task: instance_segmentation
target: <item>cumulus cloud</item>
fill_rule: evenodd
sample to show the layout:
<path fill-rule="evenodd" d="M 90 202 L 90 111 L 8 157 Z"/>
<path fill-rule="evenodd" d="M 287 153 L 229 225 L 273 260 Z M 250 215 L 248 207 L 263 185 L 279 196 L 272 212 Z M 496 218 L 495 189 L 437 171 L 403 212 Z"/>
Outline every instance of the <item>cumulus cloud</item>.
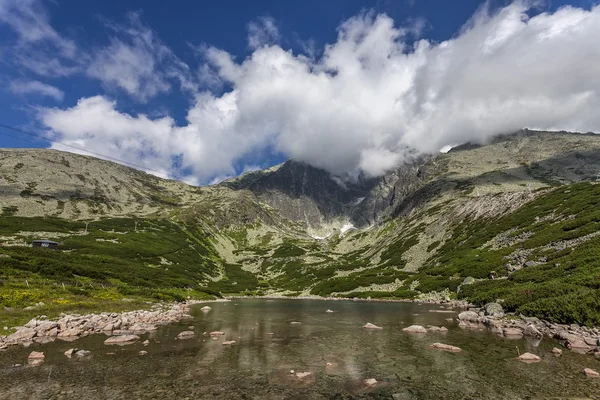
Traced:
<path fill-rule="evenodd" d="M 493 12 L 483 7 L 452 39 L 437 43 L 422 39 L 414 42 L 414 25 L 398 26 L 385 14 L 363 13 L 339 25 L 337 40 L 325 46 L 318 58 L 296 53 L 261 39 L 249 44 L 255 49 L 247 58 L 238 61 L 226 51 L 210 47 L 204 52 L 212 78 L 226 83 L 229 90 L 224 93 L 200 92 L 189 110 L 186 126 L 178 126 L 169 118 L 154 119 L 120 113 L 113 102 L 103 97 L 83 99 L 74 108 L 44 110 L 42 119 L 60 140 L 77 141 L 87 146 L 135 161 L 158 165 L 173 173 L 172 158 L 178 157 L 178 166 L 204 182 L 235 173 L 233 166 L 249 154 L 269 148 L 339 175 L 363 173 L 372 176 L 379 175 L 419 153 L 437 152 L 444 146 L 471 141 L 484 141 L 498 134 L 511 132 L 524 128 L 600 131 L 600 73 L 600 48 L 596 42 L 600 34 L 600 5 L 587 9 L 567 7 L 530 16 L 528 3 L 518 1 Z"/>
<path fill-rule="evenodd" d="M 143 102 L 160 93 L 169 91 L 171 88 L 170 79 L 178 80 L 183 89 L 193 91 L 197 89 L 190 77 L 189 67 L 184 63 L 166 46 L 158 39 L 152 30 L 142 24 L 139 13 L 131 13 L 128 17 L 128 25 L 119 25 L 112 23 L 106 23 L 117 34 L 112 37 L 109 45 L 95 52 L 93 59 L 87 69 L 87 74 L 102 81 L 108 88 L 119 88 Z"/>
<path fill-rule="evenodd" d="M 64 96 L 64 92 L 56 87 L 43 83 L 39 81 L 12 81 L 9 86 L 11 92 L 19 94 L 35 94 L 43 96 L 51 97 L 58 101 L 62 101 Z"/>

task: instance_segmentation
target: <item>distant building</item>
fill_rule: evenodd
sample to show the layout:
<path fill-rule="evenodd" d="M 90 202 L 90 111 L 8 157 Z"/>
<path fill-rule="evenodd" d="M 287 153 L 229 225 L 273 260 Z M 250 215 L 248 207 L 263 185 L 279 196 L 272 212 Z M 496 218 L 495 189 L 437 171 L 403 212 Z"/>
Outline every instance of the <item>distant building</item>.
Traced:
<path fill-rule="evenodd" d="M 32 247 L 41 247 L 43 248 L 56 249 L 60 243 L 52 241 L 48 240 L 33 240 L 32 243 Z"/>

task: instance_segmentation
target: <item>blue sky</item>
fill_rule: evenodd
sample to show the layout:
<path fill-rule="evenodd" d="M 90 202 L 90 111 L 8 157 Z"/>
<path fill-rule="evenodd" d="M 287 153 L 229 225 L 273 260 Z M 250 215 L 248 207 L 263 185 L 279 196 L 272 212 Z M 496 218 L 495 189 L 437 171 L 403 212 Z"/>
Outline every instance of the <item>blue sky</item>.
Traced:
<path fill-rule="evenodd" d="M 156 1 L 0 0 L 0 124 L 15 126 L 48 138 L 42 141 L 0 128 L 0 147 L 48 147 L 113 157 L 157 174 L 205 184 L 252 169 L 268 167 L 291 156 L 328 170 L 337 175 L 380 174 L 418 153 L 467 140 L 476 140 L 523 127 L 597 130 L 599 122 L 591 110 L 597 100 L 597 79 L 587 80 L 587 88 L 578 80 L 548 89 L 543 83 L 573 73 L 580 61 L 594 62 L 597 52 L 585 38 L 595 34 L 599 10 L 591 0 L 538 2 L 413 0 L 381 1 L 338 0 L 334 1 Z M 539 70 L 549 64 L 540 61 L 552 51 L 574 58 L 572 63 L 563 62 L 540 76 Z M 561 98 L 568 100 L 562 115 L 546 117 Z M 521 59 L 526 65 L 505 76 L 506 68 Z M 486 45 L 500 38 L 502 43 L 488 51 Z M 520 91 L 531 82 L 531 98 Z M 415 105 L 412 100 L 428 96 L 427 100 Z M 476 92 L 480 83 L 490 90 Z"/>

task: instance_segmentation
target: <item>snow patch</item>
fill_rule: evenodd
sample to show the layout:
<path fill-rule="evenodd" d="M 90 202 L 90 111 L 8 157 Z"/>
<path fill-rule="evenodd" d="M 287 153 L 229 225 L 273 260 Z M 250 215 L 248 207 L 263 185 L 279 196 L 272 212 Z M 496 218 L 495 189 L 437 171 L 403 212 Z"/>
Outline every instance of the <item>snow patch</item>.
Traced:
<path fill-rule="evenodd" d="M 352 229 L 358 229 L 351 223 L 347 223 L 342 226 L 342 228 L 340 228 L 341 233 L 343 234 L 348 231 Z"/>

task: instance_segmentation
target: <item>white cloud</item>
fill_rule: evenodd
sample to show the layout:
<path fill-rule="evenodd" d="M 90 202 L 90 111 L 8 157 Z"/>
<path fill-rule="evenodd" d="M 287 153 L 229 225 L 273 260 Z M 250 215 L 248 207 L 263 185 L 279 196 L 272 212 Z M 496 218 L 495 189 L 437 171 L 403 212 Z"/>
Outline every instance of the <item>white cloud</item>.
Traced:
<path fill-rule="evenodd" d="M 188 113 L 186 126 L 176 126 L 170 118 L 152 119 L 120 113 L 112 102 L 102 97 L 83 99 L 74 108 L 45 110 L 42 119 L 63 140 L 79 141 L 99 152 L 118 155 L 129 161 L 162 167 L 174 173 L 171 157 L 181 157 L 181 167 L 203 182 L 235 173 L 233 165 L 248 155 L 270 148 L 338 175 L 353 174 L 362 171 L 369 175 L 378 175 L 420 152 L 433 153 L 446 146 L 467 141 L 483 141 L 495 135 L 527 128 L 600 131 L 600 48 L 596 43 L 600 33 L 600 5 L 587 10 L 570 6 L 529 17 L 527 4 L 516 2 L 492 14 L 483 7 L 454 38 L 438 43 L 422 40 L 412 43 L 409 26 L 397 27 L 388 16 L 368 13 L 351 18 L 339 27 L 337 41 L 325 47 L 319 59 L 298 55 L 262 40 L 255 41 L 253 53 L 241 62 L 223 50 L 207 48 L 205 54 L 211 74 L 233 89 L 223 94 L 199 93 Z"/>
<path fill-rule="evenodd" d="M 257 49 L 266 45 L 271 45 L 277 43 L 280 37 L 278 28 L 273 18 L 265 16 L 263 16 L 254 21 L 250 22 L 248 25 L 248 46 L 252 49 Z"/>
<path fill-rule="evenodd" d="M 197 88 L 190 78 L 189 67 L 175 56 L 171 50 L 163 44 L 150 29 L 142 24 L 138 13 L 133 13 L 128 15 L 128 24 L 123 26 L 112 23 L 106 24 L 115 31 L 116 35 L 112 37 L 109 45 L 97 51 L 87 69 L 88 76 L 101 80 L 108 88 L 119 88 L 142 101 L 146 101 L 157 94 L 169 91 L 171 87 L 170 80 L 175 78 L 183 89 L 195 92 Z"/>
<path fill-rule="evenodd" d="M 12 81 L 9 86 L 11 92 L 19 94 L 36 94 L 44 96 L 51 97 L 58 101 L 62 101 L 65 93 L 61 90 L 53 86 L 37 81 Z"/>
<path fill-rule="evenodd" d="M 79 71 L 81 62 L 86 61 L 86 56 L 80 52 L 74 41 L 60 35 L 51 25 L 49 21 L 49 16 L 44 4 L 38 0 L 0 0 L 0 23 L 8 25 L 16 33 L 16 42 L 12 43 L 14 55 L 11 60 L 39 75 L 46 76 L 66 76 Z M 3 45 L 9 45 L 8 40 Z"/>

